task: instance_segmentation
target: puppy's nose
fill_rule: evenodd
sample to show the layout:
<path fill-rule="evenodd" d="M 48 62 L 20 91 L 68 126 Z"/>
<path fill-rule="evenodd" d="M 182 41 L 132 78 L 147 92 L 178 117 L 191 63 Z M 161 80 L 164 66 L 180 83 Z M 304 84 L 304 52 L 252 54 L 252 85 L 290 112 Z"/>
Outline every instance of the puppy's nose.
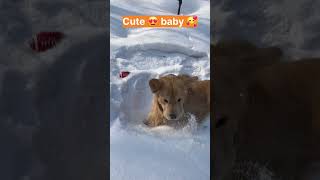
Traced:
<path fill-rule="evenodd" d="M 176 115 L 175 114 L 171 114 L 169 115 L 171 119 L 176 119 Z"/>

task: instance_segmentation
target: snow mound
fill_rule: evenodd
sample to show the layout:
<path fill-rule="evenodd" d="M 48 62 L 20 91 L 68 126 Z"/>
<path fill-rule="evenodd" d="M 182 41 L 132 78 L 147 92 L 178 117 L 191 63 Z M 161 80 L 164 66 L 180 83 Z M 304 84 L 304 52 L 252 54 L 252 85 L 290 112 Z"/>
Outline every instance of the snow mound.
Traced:
<path fill-rule="evenodd" d="M 156 0 L 158 1 L 151 2 L 147 0 L 136 0 L 132 1 L 124 0 L 111 0 L 111 5 L 113 5 L 121 7 L 127 11 L 132 11 L 132 13 L 139 14 L 152 14 L 150 13 L 157 15 L 175 15 L 177 14 L 178 4 L 178 0 L 169 1 L 167 0 Z M 181 13 L 182 15 L 186 15 L 194 13 L 200 10 L 203 6 L 201 5 L 202 1 L 200 0 L 183 0 L 183 3 L 181 9 Z M 210 6 L 207 1 L 205 1 L 205 5 Z M 112 7 L 110 11 L 113 11 Z"/>
<path fill-rule="evenodd" d="M 221 0 L 217 1 L 211 1 L 211 6 L 213 10 L 214 23 L 212 25 L 214 32 L 215 41 L 222 39 L 235 38 L 248 40 L 260 46 L 277 46 L 284 50 L 285 54 L 296 58 L 309 56 L 318 57 L 319 55 L 319 43 L 320 11 L 318 11 L 318 7 L 320 7 L 320 1 L 309 0 L 297 1 L 286 0 L 280 1 L 276 0 L 262 1 L 252 1 L 248 0 L 240 1 Z"/>
<path fill-rule="evenodd" d="M 210 153 L 210 130 L 209 126 L 200 127 L 203 129 L 196 131 L 192 131 L 190 126 L 178 131 L 166 126 L 162 126 L 151 129 L 142 126 L 128 127 L 123 127 L 119 121 L 116 121 L 112 127 L 110 136 L 111 138 L 110 146 L 111 154 L 110 158 L 111 166 L 111 179 L 167 179 L 188 180 L 192 180 L 196 179 L 205 180 L 209 179 L 210 175 L 210 163 L 209 159 Z"/>
<path fill-rule="evenodd" d="M 210 180 L 210 123 L 209 116 L 205 123 L 199 126 L 195 123 L 195 119 L 191 117 L 187 126 L 179 130 L 166 126 L 161 126 L 153 128 L 148 128 L 142 123 L 146 118 L 151 106 L 152 96 L 149 86 L 149 80 L 167 74 L 187 74 L 197 76 L 201 79 L 210 79 L 209 43 L 210 45 L 209 1 L 203 0 L 192 1 L 188 0 L 183 1 L 181 13 L 185 15 L 197 15 L 199 19 L 199 26 L 193 29 L 177 28 L 154 28 L 122 29 L 121 17 L 125 15 L 175 15 L 178 7 L 178 1 L 172 1 L 162 0 L 156 1 L 136 0 L 132 1 L 124 0 L 111 0 L 110 8 L 111 12 L 110 27 L 111 27 L 110 66 L 110 146 L 111 180 L 156 180 L 160 179 L 191 180 L 197 179 L 202 180 Z M 119 78 L 119 73 L 123 71 L 130 71 L 129 75 L 124 78 Z"/>

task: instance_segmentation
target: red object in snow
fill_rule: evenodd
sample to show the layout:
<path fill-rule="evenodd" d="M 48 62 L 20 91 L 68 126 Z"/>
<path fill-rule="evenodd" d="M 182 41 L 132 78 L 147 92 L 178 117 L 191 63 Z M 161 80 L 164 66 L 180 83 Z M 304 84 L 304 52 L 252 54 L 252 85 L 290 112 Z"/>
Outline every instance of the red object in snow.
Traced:
<path fill-rule="evenodd" d="M 127 71 L 123 71 L 121 72 L 120 72 L 119 76 L 120 78 L 124 78 L 128 76 L 128 75 L 131 73 Z"/>
<path fill-rule="evenodd" d="M 38 32 L 35 37 L 34 36 L 29 44 L 32 49 L 37 52 L 43 52 L 49 49 L 54 47 L 57 43 L 61 41 L 64 36 L 64 34 L 60 32 Z"/>

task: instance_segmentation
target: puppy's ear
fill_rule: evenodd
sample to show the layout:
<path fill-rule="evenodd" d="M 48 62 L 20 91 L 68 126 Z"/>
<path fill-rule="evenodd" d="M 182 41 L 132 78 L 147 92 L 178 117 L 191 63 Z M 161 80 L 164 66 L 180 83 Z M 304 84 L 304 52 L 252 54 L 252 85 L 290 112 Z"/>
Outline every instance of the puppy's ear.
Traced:
<path fill-rule="evenodd" d="M 150 90 L 151 88 L 152 93 L 156 93 L 161 87 L 161 85 L 162 85 L 160 80 L 158 79 L 151 79 L 149 82 Z"/>
<path fill-rule="evenodd" d="M 200 79 L 196 76 L 182 75 L 177 76 L 186 83 L 191 83 L 198 80 Z"/>

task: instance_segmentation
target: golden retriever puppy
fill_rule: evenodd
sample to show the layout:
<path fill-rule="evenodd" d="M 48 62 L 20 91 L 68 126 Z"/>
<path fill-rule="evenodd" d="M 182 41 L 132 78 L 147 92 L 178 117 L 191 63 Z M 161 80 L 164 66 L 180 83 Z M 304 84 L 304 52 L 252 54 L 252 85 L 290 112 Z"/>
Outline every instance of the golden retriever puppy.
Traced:
<path fill-rule="evenodd" d="M 148 126 L 153 127 L 166 124 L 171 125 L 177 127 L 181 127 L 185 125 L 188 119 L 185 113 L 191 113 L 197 118 L 197 122 L 201 122 L 210 112 L 210 80 L 200 81 L 197 77 L 193 77 L 186 75 L 167 75 L 156 79 L 152 79 L 148 82 L 151 90 L 154 95 L 151 109 L 145 122 Z"/>
<path fill-rule="evenodd" d="M 245 117 L 245 112 L 247 105 L 247 87 L 251 77 L 253 77 L 253 74 L 261 68 L 280 62 L 282 55 L 282 51 L 276 47 L 271 47 L 259 48 L 247 41 L 239 40 L 232 40 L 230 41 L 221 41 L 211 46 L 211 60 L 213 63 L 213 82 L 214 86 L 213 93 L 213 102 L 215 126 L 214 129 L 214 141 L 213 148 L 215 153 L 213 155 L 214 160 L 213 165 L 214 170 L 213 175 L 214 179 L 221 180 L 232 179 L 232 168 L 236 159 L 236 149 L 238 125 L 241 119 Z"/>
<path fill-rule="evenodd" d="M 302 180 L 306 179 L 307 171 L 314 165 L 320 162 L 320 58 L 311 58 L 309 59 L 301 59 L 297 61 L 277 63 L 273 65 L 259 69 L 252 78 L 247 89 L 247 103 L 246 116 L 239 123 L 239 147 L 238 158 L 269 163 L 276 173 L 284 179 L 293 179 Z"/>
<path fill-rule="evenodd" d="M 284 62 L 280 48 L 275 47 L 265 48 L 259 48 L 245 41 L 231 41 L 227 42 L 221 42 L 213 46 L 214 92 L 214 100 L 215 116 L 219 125 L 216 129 L 214 135 L 214 178 L 220 180 L 227 180 L 232 179 L 234 161 L 249 161 L 267 165 L 275 174 L 283 179 L 301 180 L 308 179 L 309 174 L 320 162 L 320 69 L 320 58 L 306 58 L 295 61 Z M 221 126 L 222 119 L 224 122 Z"/>

